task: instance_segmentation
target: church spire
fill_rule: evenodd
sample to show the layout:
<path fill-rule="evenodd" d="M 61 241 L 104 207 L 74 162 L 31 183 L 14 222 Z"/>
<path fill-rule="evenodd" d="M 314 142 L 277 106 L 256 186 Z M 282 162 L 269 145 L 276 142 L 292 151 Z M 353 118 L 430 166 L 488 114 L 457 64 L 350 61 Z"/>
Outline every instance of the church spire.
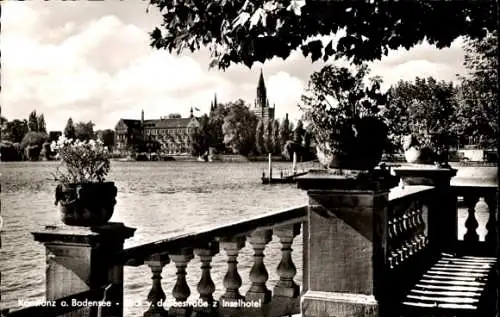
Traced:
<path fill-rule="evenodd" d="M 266 87 L 263 74 L 262 67 L 261 69 L 257 87 L 257 106 L 263 108 L 267 106 L 268 106 L 267 95 Z"/>
<path fill-rule="evenodd" d="M 217 95 L 218 94 L 214 93 L 214 97 L 213 101 L 211 101 L 210 113 L 216 109 L 218 104 L 217 99 Z"/>
<path fill-rule="evenodd" d="M 190 110 L 190 118 L 193 118 L 194 117 L 193 112 L 193 107 L 191 107 Z"/>
<path fill-rule="evenodd" d="M 258 84 L 258 88 L 262 88 L 265 89 L 265 83 L 263 75 L 263 71 L 261 67 L 260 74 Z"/>

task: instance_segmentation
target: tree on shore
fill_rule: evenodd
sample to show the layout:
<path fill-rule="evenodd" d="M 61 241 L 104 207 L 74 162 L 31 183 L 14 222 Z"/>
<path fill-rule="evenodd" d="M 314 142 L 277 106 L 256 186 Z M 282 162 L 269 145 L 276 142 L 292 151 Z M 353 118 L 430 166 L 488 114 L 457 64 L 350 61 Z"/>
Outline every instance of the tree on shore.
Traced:
<path fill-rule="evenodd" d="M 473 40 L 469 39 L 464 43 L 465 57 L 464 65 L 468 73 L 461 79 L 462 81 L 457 98 L 459 105 L 457 112 L 457 125 L 461 138 L 462 143 L 477 143 L 484 147 L 496 147 L 496 143 L 498 138 L 498 121 L 492 118 L 498 118 L 498 35 L 497 31 L 493 31 L 484 38 L 479 40 Z"/>
<path fill-rule="evenodd" d="M 224 136 L 223 129 L 224 119 L 228 113 L 228 108 L 223 104 L 217 104 L 210 113 L 209 118 L 209 128 L 212 139 L 211 147 L 213 147 L 220 153 L 226 152 L 226 146 L 224 142 Z"/>
<path fill-rule="evenodd" d="M 279 120 L 273 120 L 272 123 L 272 149 L 273 149 L 272 153 L 275 154 L 280 154 L 282 150 L 281 149 L 280 130 Z"/>
<path fill-rule="evenodd" d="M 114 130 L 109 129 L 105 129 L 99 133 L 99 138 L 103 143 L 104 146 L 107 146 L 110 151 L 112 151 L 114 147 L 115 143 L 115 134 Z"/>
<path fill-rule="evenodd" d="M 95 136 L 93 128 L 95 124 L 91 121 L 87 121 L 89 122 L 78 122 L 74 127 L 75 133 L 75 137 L 80 140 L 83 141 L 87 141 L 95 138 Z"/>
<path fill-rule="evenodd" d="M 48 136 L 46 133 L 42 132 L 29 131 L 24 137 L 20 145 L 23 150 L 25 151 L 26 157 L 30 160 L 34 161 L 39 160 L 40 154 L 43 148 L 43 144 L 48 140 Z"/>
<path fill-rule="evenodd" d="M 46 125 L 45 121 L 44 116 L 45 115 L 41 114 L 37 117 L 37 131 L 40 132 L 47 133 L 46 129 Z"/>
<path fill-rule="evenodd" d="M 190 148 L 191 155 L 195 156 L 199 156 L 203 155 L 208 152 L 212 139 L 211 141 L 210 129 L 209 118 L 205 113 L 199 120 L 199 128 L 193 129 L 189 136 L 190 140 L 191 150 Z"/>
<path fill-rule="evenodd" d="M 6 122 L 5 132 L 4 130 L 5 135 L 2 135 L 2 139 L 5 139 L 10 141 L 14 143 L 20 143 L 23 139 L 25 135 L 29 132 L 28 121 L 26 120 L 14 119 L 14 120 Z"/>
<path fill-rule="evenodd" d="M 256 140 L 256 150 L 258 154 L 265 154 L 264 132 L 264 124 L 262 118 L 258 121 L 256 128 L 256 132 L 255 136 Z"/>
<path fill-rule="evenodd" d="M 69 139 L 74 139 L 76 138 L 75 129 L 72 118 L 70 117 L 68 120 L 64 130 L 64 136 Z"/>
<path fill-rule="evenodd" d="M 28 121 L 28 127 L 30 132 L 37 132 L 39 131 L 38 126 L 38 119 L 37 115 L 36 110 L 34 110 L 29 114 Z"/>
<path fill-rule="evenodd" d="M 457 103 L 455 97 L 456 89 L 451 82 L 438 82 L 432 77 L 425 79 L 417 77 L 414 82 L 401 81 L 396 85 L 391 87 L 388 92 L 388 101 L 382 115 L 388 124 L 389 132 L 389 139 L 395 144 L 397 149 L 401 150 L 401 146 L 402 137 L 410 133 L 414 135 L 422 146 L 427 146 L 440 152 L 447 150 L 452 144 L 452 142 L 455 138 L 455 128 Z"/>
<path fill-rule="evenodd" d="M 290 138 L 290 123 L 288 119 L 288 115 L 286 115 L 286 116 L 282 121 L 280 127 L 280 138 L 279 136 L 280 142 L 280 153 L 284 151 L 285 150 L 285 146 L 287 142 Z"/>
<path fill-rule="evenodd" d="M 23 159 L 24 155 L 20 145 L 20 143 L 14 143 L 10 141 L 6 140 L 1 140 L 0 143 L 0 150 L 1 160 L 4 161 L 19 161 Z"/>
<path fill-rule="evenodd" d="M 245 155 L 251 154 L 255 147 L 255 134 L 257 122 L 257 118 L 254 113 L 250 111 L 248 107 L 243 100 L 240 99 L 227 105 L 228 113 L 224 119 L 224 123 L 222 127 L 224 135 L 224 143 L 235 153 Z"/>
<path fill-rule="evenodd" d="M 264 142 L 265 154 L 273 153 L 272 130 L 272 121 L 268 119 L 264 121 Z"/>

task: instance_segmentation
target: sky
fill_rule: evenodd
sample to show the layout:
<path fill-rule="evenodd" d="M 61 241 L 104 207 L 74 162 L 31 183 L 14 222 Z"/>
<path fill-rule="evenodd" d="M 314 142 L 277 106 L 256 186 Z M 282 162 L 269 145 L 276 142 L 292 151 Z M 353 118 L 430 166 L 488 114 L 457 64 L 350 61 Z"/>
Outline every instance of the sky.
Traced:
<path fill-rule="evenodd" d="M 101 1 L 32 1 L 2 1 L 2 31 L 0 36 L 2 77 L 1 103 L 3 116 L 10 120 L 27 118 L 32 109 L 44 114 L 48 130 L 62 130 L 70 116 L 74 122 L 90 120 L 96 124 L 95 129 L 113 129 L 120 118 L 139 119 L 142 108 L 146 119 L 155 119 L 175 112 L 187 117 L 192 106 L 201 110 L 194 115 L 208 112 L 215 93 L 219 102 L 229 102 L 240 98 L 253 105 L 259 73 L 263 70 L 270 104 L 276 104 L 276 118 L 283 118 L 287 112 L 293 121 L 300 117 L 297 104 L 311 74 L 325 64 L 304 58 L 300 51 L 296 51 L 285 61 L 277 58 L 263 64 L 257 63 L 251 69 L 241 65 L 233 65 L 227 70 L 209 69 L 209 51 L 204 49 L 194 53 L 170 54 L 166 51 L 149 47 L 149 34 L 162 20 L 157 8 L 151 6 L 147 13 L 148 1 L 111 0 Z M 458 39 L 448 48 L 440 50 L 425 42 L 409 50 L 403 48 L 392 51 L 380 61 L 370 63 L 371 74 L 383 77 L 385 89 L 401 80 L 413 80 L 417 77 L 432 76 L 438 80 L 457 81 L 456 74 L 464 74 L 462 40 Z"/>

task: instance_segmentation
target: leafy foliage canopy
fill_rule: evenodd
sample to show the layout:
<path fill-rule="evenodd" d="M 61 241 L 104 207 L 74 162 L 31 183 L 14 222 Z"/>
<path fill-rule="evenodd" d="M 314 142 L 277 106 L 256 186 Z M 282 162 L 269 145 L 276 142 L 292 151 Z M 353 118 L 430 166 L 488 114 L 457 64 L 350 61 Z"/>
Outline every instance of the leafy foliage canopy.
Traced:
<path fill-rule="evenodd" d="M 195 51 L 208 46 L 212 55 L 211 66 L 217 66 L 221 69 L 227 69 L 231 63 L 244 64 L 250 67 L 256 62 L 263 62 L 274 57 L 287 58 L 293 50 L 300 48 L 305 56 L 310 56 L 314 62 L 322 57 L 325 61 L 330 57 L 351 59 L 356 64 L 381 58 L 391 49 L 402 47 L 409 49 L 425 39 L 439 48 L 448 47 L 458 37 L 467 36 L 475 40 L 484 37 L 487 30 L 492 31 L 497 28 L 496 13 L 496 3 L 492 1 L 428 1 L 424 0 L 399 2 L 379 1 L 317 1 L 295 0 L 187 0 L 181 1 L 159 0 L 150 0 L 150 4 L 157 7 L 163 16 L 163 22 L 151 32 L 151 46 L 158 49 L 165 49 L 178 54 L 185 50 Z M 331 40 L 325 46 L 319 39 L 312 39 L 317 36 L 328 36 L 343 33 L 337 41 Z"/>

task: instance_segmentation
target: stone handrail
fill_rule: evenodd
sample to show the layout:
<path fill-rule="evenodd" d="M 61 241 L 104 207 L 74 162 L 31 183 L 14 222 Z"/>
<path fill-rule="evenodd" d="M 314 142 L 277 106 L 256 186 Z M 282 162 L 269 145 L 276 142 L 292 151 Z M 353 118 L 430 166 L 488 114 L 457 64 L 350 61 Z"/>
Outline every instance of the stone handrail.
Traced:
<path fill-rule="evenodd" d="M 47 228 L 42 232 L 34 233 L 35 239 L 46 244 L 48 262 L 52 263 L 47 271 L 47 299 L 57 299 L 89 289 L 97 289 L 107 284 L 114 286 L 109 298 L 122 307 L 115 308 L 112 316 L 123 317 L 123 266 L 147 265 L 151 269 L 152 283 L 147 299 L 149 306 L 143 316 L 282 316 L 300 313 L 304 316 L 348 316 L 383 316 L 384 280 L 388 266 L 393 268 L 415 262 L 415 254 L 428 249 L 444 251 L 457 245 L 457 196 L 463 195 L 468 210 L 467 233 L 464 238 L 470 249 L 478 244 L 476 212 L 482 212 L 485 206 L 489 208 L 488 233 L 484 246 L 493 247 L 497 192 L 492 186 L 449 186 L 454 171 L 445 169 L 399 169 L 401 184 L 389 189 L 391 182 L 377 179 L 361 183 L 331 174 L 318 178 L 317 174 L 299 179 L 299 185 L 308 192 L 309 205 L 268 213 L 232 223 L 204 228 L 123 250 L 123 240 L 133 235 L 133 229 L 112 222 L 102 228 Z M 269 269 L 264 262 L 264 251 L 275 234 L 281 244 L 281 258 L 275 266 L 279 279 L 272 290 L 268 289 Z M 252 268 L 249 275 L 250 287 L 245 294 L 240 294 L 242 280 L 237 267 L 238 256 L 247 241 L 253 250 Z M 215 285 L 211 276 L 211 263 L 214 256 L 220 252 L 228 265 L 222 282 L 225 293 L 218 299 L 214 299 Z M 186 268 L 195 256 L 201 261 L 201 277 L 197 285 L 196 305 L 187 302 L 192 292 L 186 280 Z M 301 289 L 294 280 L 297 270 L 291 256 L 293 241 L 302 231 L 303 243 L 303 268 Z M 176 279 L 170 291 L 175 301 L 172 305 L 166 307 L 166 296 L 161 283 L 163 268 L 171 262 L 175 265 Z M 71 285 L 72 289 L 61 289 L 60 285 Z M 58 269 L 59 263 L 70 270 Z"/>
<path fill-rule="evenodd" d="M 150 306 L 143 316 L 167 316 L 166 303 L 166 296 L 161 284 L 161 275 L 164 267 L 171 262 L 175 263 L 177 279 L 171 291 L 176 303 L 168 307 L 168 316 L 210 315 L 253 316 L 282 316 L 299 312 L 299 286 L 292 280 L 297 272 L 291 256 L 293 239 L 300 234 L 301 224 L 306 221 L 307 205 L 271 213 L 256 217 L 219 226 L 211 227 L 123 250 L 115 259 L 123 264 L 133 266 L 148 265 L 152 273 L 152 287 L 146 299 Z M 272 292 L 266 285 L 269 275 L 263 260 L 265 247 L 271 240 L 273 233 L 281 240 L 282 254 L 280 262 L 276 263 L 279 280 Z M 242 284 L 242 280 L 237 268 L 237 259 L 240 251 L 248 240 L 254 251 L 254 262 L 249 278 L 252 284 L 246 295 L 241 295 L 239 289 Z M 227 259 L 227 272 L 223 280 L 225 293 L 217 302 L 213 296 L 215 285 L 211 277 L 211 260 L 220 250 L 224 249 Z M 197 286 L 199 298 L 196 302 L 187 303 L 192 291 L 186 281 L 186 268 L 195 255 L 201 260 L 201 278 Z"/>
<path fill-rule="evenodd" d="M 145 244 L 125 249 L 118 256 L 116 261 L 129 266 L 136 266 L 144 264 L 144 260 L 156 253 L 176 251 L 183 248 L 192 247 L 200 243 L 202 244 L 211 239 L 218 239 L 222 237 L 229 237 L 237 235 L 244 235 L 258 229 L 272 228 L 274 226 L 279 224 L 283 225 L 303 222 L 307 220 L 307 205 L 271 212 L 248 219 L 243 220 L 221 225 L 208 227 L 159 240 L 152 243 Z"/>

